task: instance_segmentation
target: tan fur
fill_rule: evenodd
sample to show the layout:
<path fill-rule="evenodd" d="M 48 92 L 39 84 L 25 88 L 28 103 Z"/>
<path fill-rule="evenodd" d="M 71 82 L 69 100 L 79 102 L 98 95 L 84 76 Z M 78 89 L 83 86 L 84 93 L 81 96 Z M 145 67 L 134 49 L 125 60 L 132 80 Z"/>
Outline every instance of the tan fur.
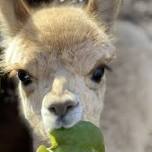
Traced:
<path fill-rule="evenodd" d="M 71 60 L 74 52 L 67 52 L 67 50 L 81 43 L 94 43 L 94 45 L 101 45 L 105 43 L 109 43 L 108 37 L 104 32 L 104 26 L 99 28 L 97 24 L 95 23 L 93 18 L 89 17 L 85 12 L 80 9 L 72 7 L 62 7 L 58 8 L 46 8 L 36 12 L 32 16 L 18 34 L 17 37 L 22 45 L 23 49 L 27 48 L 26 54 L 27 53 L 28 55 L 28 50 L 30 51 L 35 49 L 38 53 L 39 50 L 31 47 L 42 47 L 44 52 L 46 50 L 52 52 L 54 50 L 59 52 L 54 52 L 60 54 L 64 52 L 64 49 L 66 54 L 70 55 Z M 33 58 L 32 56 L 32 52 L 30 52 L 30 57 Z M 48 14 L 52 14 L 49 17 Z M 61 27 L 61 23 L 63 24 Z M 14 30 L 10 32 L 14 32 Z M 34 53 L 36 53 L 35 50 Z M 56 24 L 53 23 L 55 22 Z M 20 52 L 22 51 L 21 49 Z"/>

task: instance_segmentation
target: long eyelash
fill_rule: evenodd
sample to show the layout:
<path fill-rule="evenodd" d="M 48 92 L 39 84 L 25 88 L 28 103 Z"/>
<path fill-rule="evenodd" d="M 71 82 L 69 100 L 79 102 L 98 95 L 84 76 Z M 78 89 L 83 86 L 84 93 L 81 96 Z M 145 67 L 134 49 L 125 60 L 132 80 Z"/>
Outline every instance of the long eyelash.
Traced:
<path fill-rule="evenodd" d="M 106 68 L 104 69 L 110 72 L 113 72 L 113 70 L 109 65 L 103 64 L 99 66 L 97 66 L 88 73 L 89 75 L 92 74 L 95 69 L 100 68 L 98 69 L 102 68 Z"/>
<path fill-rule="evenodd" d="M 113 72 L 112 68 L 108 65 L 104 64 L 97 67 L 98 68 L 106 68 L 104 69 L 110 72 Z"/>
<path fill-rule="evenodd" d="M 30 73 L 31 72 L 26 71 L 31 78 L 33 80 L 37 80 L 37 78 Z M 24 70 L 22 69 L 17 69 L 17 71 Z"/>
<path fill-rule="evenodd" d="M 21 69 L 16 70 L 19 72 L 19 71 L 23 71 L 27 73 L 31 78 L 32 76 L 28 71 Z"/>
<path fill-rule="evenodd" d="M 108 65 L 104 65 L 103 67 L 108 71 L 113 72 L 113 69 Z"/>

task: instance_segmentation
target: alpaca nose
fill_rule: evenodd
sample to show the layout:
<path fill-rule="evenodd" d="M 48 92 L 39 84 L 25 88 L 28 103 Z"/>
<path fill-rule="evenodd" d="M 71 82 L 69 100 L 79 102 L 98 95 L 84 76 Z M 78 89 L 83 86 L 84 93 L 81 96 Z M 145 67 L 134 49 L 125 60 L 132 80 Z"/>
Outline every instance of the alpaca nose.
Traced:
<path fill-rule="evenodd" d="M 51 104 L 49 108 L 48 108 L 50 112 L 58 116 L 62 116 L 66 115 L 69 111 L 73 110 L 77 105 L 75 102 L 71 101 L 67 101 L 63 103 L 55 103 Z"/>

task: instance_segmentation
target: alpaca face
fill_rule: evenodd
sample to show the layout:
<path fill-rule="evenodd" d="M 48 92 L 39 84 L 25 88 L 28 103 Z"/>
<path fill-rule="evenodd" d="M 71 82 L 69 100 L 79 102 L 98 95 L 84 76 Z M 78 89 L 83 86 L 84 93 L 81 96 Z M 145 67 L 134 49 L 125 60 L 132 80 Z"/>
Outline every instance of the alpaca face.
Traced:
<path fill-rule="evenodd" d="M 25 66 L 24 71 L 18 70 L 19 86 L 20 94 L 22 99 L 25 115 L 28 120 L 30 120 L 33 126 L 37 123 L 34 121 L 38 121 L 39 125 L 43 125 L 40 123 L 43 123 L 45 129 L 49 130 L 62 127 L 70 127 L 81 119 L 89 120 L 97 124 L 99 121 L 100 113 L 103 107 L 103 98 L 105 90 L 105 84 L 104 67 L 100 65 L 96 67 L 96 60 L 89 72 L 87 71 L 86 67 L 79 63 L 84 62 L 78 60 L 73 63 L 68 60 L 59 57 L 57 56 L 54 60 L 54 56 L 49 56 L 49 54 L 44 54 L 44 60 L 39 63 L 39 61 L 36 63 L 30 63 L 29 61 L 27 66 Z M 92 78 L 96 74 L 97 82 Z M 79 71 L 81 67 L 83 71 Z M 99 72 L 99 77 L 97 73 L 95 73 Z"/>
<path fill-rule="evenodd" d="M 105 90 L 105 67 L 104 63 L 103 54 L 99 57 L 92 52 L 92 55 L 90 52 L 94 48 L 88 43 L 87 46 L 81 48 L 73 49 L 75 53 L 74 58 L 76 58 L 69 61 L 70 56 L 65 56 L 61 55 L 57 56 L 52 54 L 48 51 L 44 52 L 38 52 L 38 54 L 34 56 L 36 58 L 26 62 L 23 68 L 17 68 L 17 75 L 19 79 L 19 89 L 23 105 L 24 113 L 26 117 L 34 128 L 35 124 L 39 129 L 45 129 L 48 131 L 56 128 L 65 127 L 70 127 L 82 119 L 88 120 L 98 125 L 100 116 L 103 106 L 103 101 Z M 82 51 L 85 56 L 79 56 L 79 52 L 82 55 Z M 88 52 L 87 54 L 86 48 L 89 44 Z M 25 60 L 29 57 L 24 55 Z"/>
<path fill-rule="evenodd" d="M 19 92 L 25 116 L 38 135 L 42 136 L 47 132 L 53 129 L 62 127 L 69 128 L 82 119 L 88 120 L 98 125 L 100 116 L 103 106 L 103 101 L 105 90 L 105 73 L 107 65 L 110 63 L 114 56 L 114 47 L 112 46 L 108 37 L 105 33 L 103 27 L 99 27 L 89 15 L 83 10 L 81 8 L 65 7 L 53 8 L 49 7 L 37 11 L 31 15 L 21 28 L 9 42 L 7 49 L 5 50 L 4 59 L 7 71 L 15 72 L 19 82 Z"/>

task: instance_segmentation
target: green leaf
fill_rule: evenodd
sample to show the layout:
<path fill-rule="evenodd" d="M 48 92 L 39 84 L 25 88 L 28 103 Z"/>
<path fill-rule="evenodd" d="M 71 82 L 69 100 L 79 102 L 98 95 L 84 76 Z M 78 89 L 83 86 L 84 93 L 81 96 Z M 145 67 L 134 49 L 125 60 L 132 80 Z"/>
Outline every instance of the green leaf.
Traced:
<path fill-rule="evenodd" d="M 37 150 L 36 152 L 49 152 L 45 146 L 44 145 L 40 145 Z"/>
<path fill-rule="evenodd" d="M 40 146 L 37 152 L 105 152 L 104 141 L 103 136 L 99 128 L 98 128 L 93 124 L 89 122 L 85 121 L 81 121 L 74 126 L 70 128 L 63 128 L 57 129 L 50 133 L 50 138 L 52 145 L 50 148 L 46 148 L 45 146 Z"/>

